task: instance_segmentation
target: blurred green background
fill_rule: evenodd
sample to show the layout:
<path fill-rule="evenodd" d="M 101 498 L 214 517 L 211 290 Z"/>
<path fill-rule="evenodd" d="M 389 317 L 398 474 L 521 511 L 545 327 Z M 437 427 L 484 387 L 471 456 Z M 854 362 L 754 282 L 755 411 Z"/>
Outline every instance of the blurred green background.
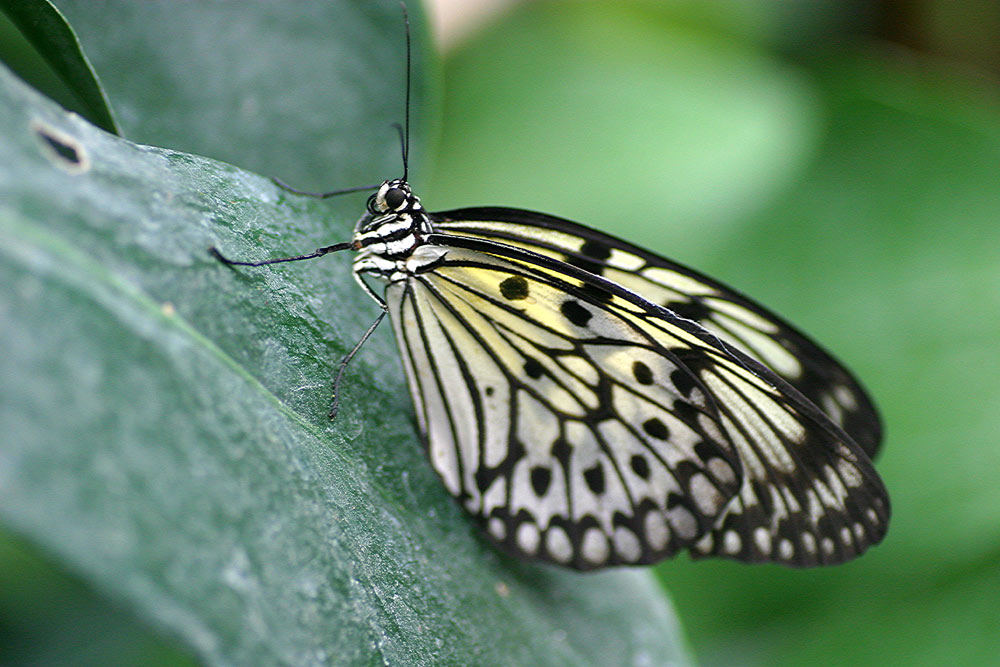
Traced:
<path fill-rule="evenodd" d="M 852 368 L 872 392 L 886 422 L 887 441 L 877 465 L 893 497 L 894 519 L 885 543 L 849 565 L 816 572 L 680 558 L 657 567 L 701 662 L 708 665 L 892 664 L 897 665 L 996 664 L 1000 657 L 1000 89 L 1000 4 L 993 2 L 798 2 L 526 3 L 456 46 L 445 58 L 442 139 L 424 199 L 433 207 L 505 203 L 562 215 L 639 243 L 729 282 L 797 323 Z"/>
<path fill-rule="evenodd" d="M 700 663 L 708 665 L 893 664 L 996 664 L 1000 650 L 1000 154 L 1000 5 L 990 0 L 856 1 L 730 0 L 711 3 L 678 0 L 665 2 L 536 2 L 513 4 L 449 41 L 435 70 L 441 93 L 415 109 L 425 139 L 410 178 L 430 209 L 497 204 L 540 210 L 576 220 L 633 241 L 730 283 L 800 326 L 857 372 L 883 411 L 888 436 L 878 466 L 894 500 L 894 517 L 886 542 L 856 562 L 819 572 L 681 559 L 656 567 Z M 9 577 L 41 567 L 13 540 L 0 554 Z M 52 607 L 88 597 L 69 579 L 64 587 L 52 586 Z M 26 602 L 6 596 L 0 619 L 9 624 L 24 612 Z M 314 169 L 296 183 L 304 187 L 335 187 Z M 266 165 L 240 164 L 272 175 Z M 105 628 L 125 621 L 112 614 Z"/>

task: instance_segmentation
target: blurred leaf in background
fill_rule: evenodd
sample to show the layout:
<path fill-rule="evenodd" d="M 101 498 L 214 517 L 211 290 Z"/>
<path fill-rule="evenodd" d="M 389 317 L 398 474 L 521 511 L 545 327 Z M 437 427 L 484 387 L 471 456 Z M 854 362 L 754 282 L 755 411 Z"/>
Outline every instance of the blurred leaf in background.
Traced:
<path fill-rule="evenodd" d="M 1000 33 L 995 2 L 734 2 L 547 2 L 518 4 L 480 31 L 460 39 L 444 60 L 445 103 L 442 139 L 424 203 L 432 208 L 487 204 L 519 206 L 565 216 L 641 244 L 727 281 L 796 322 L 851 367 L 871 390 L 887 422 L 887 443 L 877 463 L 894 500 L 894 519 L 885 543 L 854 563 L 821 571 L 790 571 L 775 567 L 678 559 L 657 568 L 705 664 L 995 664 L 1000 614 L 1000 372 L 1000 106 L 996 53 Z"/>

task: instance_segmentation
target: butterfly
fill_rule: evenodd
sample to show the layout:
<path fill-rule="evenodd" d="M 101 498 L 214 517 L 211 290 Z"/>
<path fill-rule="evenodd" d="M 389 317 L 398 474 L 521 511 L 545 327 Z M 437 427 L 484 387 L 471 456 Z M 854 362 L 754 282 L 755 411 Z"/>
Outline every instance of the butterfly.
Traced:
<path fill-rule="evenodd" d="M 252 262 L 229 260 L 212 247 L 212 255 L 227 265 L 254 266 L 309 259 L 344 250 L 356 251 L 353 267 L 356 282 L 381 307 L 377 318 L 341 363 L 334 381 L 334 416 L 344 369 L 387 314 L 392 324 L 425 450 L 447 490 L 503 551 L 581 570 L 652 563 L 686 550 L 695 558 L 713 557 L 805 567 L 836 564 L 855 558 L 885 537 L 890 514 L 888 493 L 872 463 L 882 437 L 879 415 L 865 390 L 841 364 L 782 319 L 724 284 L 622 240 L 557 217 L 518 209 L 490 207 L 428 212 L 407 183 L 408 107 L 405 133 L 402 129 L 404 175 L 375 187 L 351 240 L 297 256 Z M 293 192 L 323 197 L 362 189 L 306 194 L 277 182 Z"/>

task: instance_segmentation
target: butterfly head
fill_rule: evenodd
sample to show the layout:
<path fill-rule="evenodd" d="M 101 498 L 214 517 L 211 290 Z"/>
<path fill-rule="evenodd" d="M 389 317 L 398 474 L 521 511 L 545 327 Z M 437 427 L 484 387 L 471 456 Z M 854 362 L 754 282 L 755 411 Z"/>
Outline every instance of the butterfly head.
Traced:
<path fill-rule="evenodd" d="M 392 259 L 406 256 L 416 247 L 421 244 L 421 234 L 431 231 L 429 219 L 418 198 L 412 191 L 405 179 L 386 180 L 368 200 L 366 212 L 358 222 L 355 229 L 354 242 L 357 248 L 365 248 L 369 250 L 368 255 L 379 255 Z"/>
<path fill-rule="evenodd" d="M 375 193 L 370 196 L 367 203 L 367 209 L 370 214 L 375 217 L 394 214 L 411 213 L 423 210 L 418 197 L 414 195 L 408 183 L 402 179 L 392 179 L 384 182 Z"/>

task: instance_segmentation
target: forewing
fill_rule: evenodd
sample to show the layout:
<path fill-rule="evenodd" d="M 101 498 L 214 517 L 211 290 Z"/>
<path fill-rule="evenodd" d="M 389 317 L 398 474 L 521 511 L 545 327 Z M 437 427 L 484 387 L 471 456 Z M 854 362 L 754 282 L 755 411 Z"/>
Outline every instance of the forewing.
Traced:
<path fill-rule="evenodd" d="M 387 287 L 386 296 L 429 458 L 449 491 L 480 521 L 489 536 L 509 551 L 582 569 L 654 562 L 708 535 L 740 488 L 742 474 L 737 453 L 722 429 L 719 412 L 701 380 L 651 334 L 613 309 L 569 296 L 574 287 L 556 274 L 481 252 L 452 247 L 433 267 Z"/>
<path fill-rule="evenodd" d="M 431 216 L 439 231 L 509 244 L 563 261 L 610 280 L 657 304 L 699 324 L 762 363 L 794 387 L 851 435 L 870 457 L 874 457 L 882 439 L 881 423 L 875 407 L 860 383 L 833 357 L 782 319 L 732 288 L 688 268 L 618 239 L 563 219 L 522 210 L 501 208 L 474 208 L 436 213 Z"/>

